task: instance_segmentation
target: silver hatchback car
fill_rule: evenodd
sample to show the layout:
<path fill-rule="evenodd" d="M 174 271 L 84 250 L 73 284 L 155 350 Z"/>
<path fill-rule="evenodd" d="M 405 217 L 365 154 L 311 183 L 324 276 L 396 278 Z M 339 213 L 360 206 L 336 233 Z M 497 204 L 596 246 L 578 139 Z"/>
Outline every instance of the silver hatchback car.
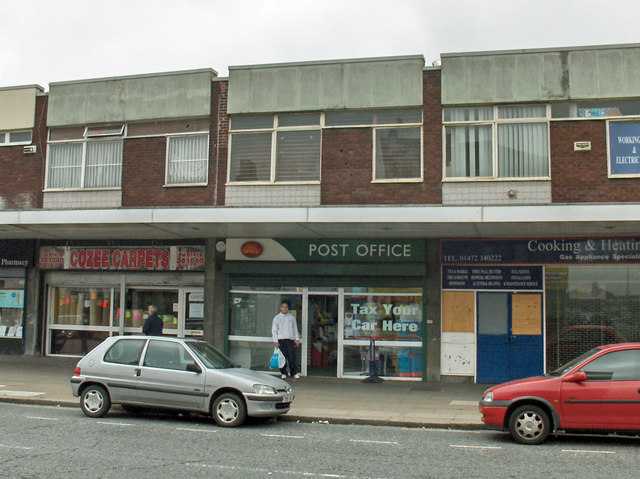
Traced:
<path fill-rule="evenodd" d="M 129 336 L 115 336 L 107 339 L 79 361 L 71 381 L 72 394 L 80 399 L 80 407 L 88 417 L 102 417 L 108 412 L 112 404 L 121 404 L 126 411 L 135 412 L 145 407 L 166 408 L 210 414 L 218 425 L 231 427 L 241 425 L 247 416 L 262 417 L 278 416 L 287 413 L 294 398 L 290 385 L 285 381 L 267 374 L 238 367 L 229 359 L 205 341 L 167 337 Z"/>

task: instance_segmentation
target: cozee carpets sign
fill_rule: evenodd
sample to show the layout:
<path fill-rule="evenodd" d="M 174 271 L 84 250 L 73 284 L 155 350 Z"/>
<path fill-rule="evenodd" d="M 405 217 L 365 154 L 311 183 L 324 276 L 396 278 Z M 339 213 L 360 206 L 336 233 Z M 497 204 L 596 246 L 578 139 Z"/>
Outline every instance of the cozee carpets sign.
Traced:
<path fill-rule="evenodd" d="M 121 247 L 111 248 L 89 247 L 44 247 L 40 248 L 39 263 L 40 269 L 89 270 L 124 270 L 153 271 L 158 270 L 199 271 L 204 270 L 205 264 L 204 246 L 168 246 L 166 247 Z"/>

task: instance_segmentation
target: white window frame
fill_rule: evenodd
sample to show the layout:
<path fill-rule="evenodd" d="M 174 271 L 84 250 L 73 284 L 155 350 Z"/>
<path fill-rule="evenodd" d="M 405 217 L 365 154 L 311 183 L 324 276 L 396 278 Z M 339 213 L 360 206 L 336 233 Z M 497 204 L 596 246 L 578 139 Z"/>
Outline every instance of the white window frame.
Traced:
<path fill-rule="evenodd" d="M 0 147 L 9 146 L 15 146 L 28 145 L 32 144 L 33 138 L 33 130 L 17 130 L 15 131 L 0 131 L 0 135 L 1 134 L 5 135 L 2 141 L 0 141 Z M 10 139 L 12 134 L 18 134 L 21 133 L 29 133 L 31 138 L 27 141 L 11 141 Z"/>
<path fill-rule="evenodd" d="M 311 181 L 276 181 L 277 160 L 276 156 L 277 144 L 277 133 L 281 131 L 290 131 L 321 130 L 321 136 L 324 129 L 372 128 L 372 183 L 419 183 L 424 181 L 424 150 L 423 143 L 424 139 L 423 116 L 423 111 L 421 107 L 408 107 L 406 108 L 380 108 L 373 111 L 402 110 L 413 110 L 420 111 L 420 122 L 408 123 L 373 123 L 367 122 L 363 123 L 345 124 L 327 126 L 325 120 L 325 112 L 317 112 L 320 116 L 319 124 L 300 126 L 284 127 L 278 126 L 278 120 L 279 114 L 273 114 L 273 123 L 271 127 L 251 129 L 241 129 L 237 130 L 229 129 L 229 138 L 227 172 L 227 184 L 232 186 L 239 185 L 306 184 L 320 184 L 322 175 L 322 136 L 321 140 L 320 151 L 319 179 Z M 376 179 L 376 143 L 378 130 L 401 129 L 404 128 L 420 128 L 420 143 L 419 147 L 420 155 L 420 176 L 413 178 L 398 178 Z M 272 132 L 271 149 L 270 177 L 269 181 L 231 181 L 231 160 L 232 144 L 234 135 L 258 133 L 268 133 Z M 295 112 L 280 113 L 280 115 L 287 115 Z M 233 123 L 232 116 L 230 127 Z"/>
<path fill-rule="evenodd" d="M 228 161 L 227 166 L 227 184 L 232 186 L 241 185 L 316 185 L 321 183 L 322 165 L 322 131 L 324 128 L 324 113 L 319 113 L 319 123 L 311 125 L 293 126 L 278 126 L 279 115 L 287 115 L 292 113 L 273 114 L 273 120 L 272 127 L 236 130 L 229 129 Z M 288 132 L 308 131 L 320 131 L 320 148 L 318 160 L 318 164 L 319 172 L 317 180 L 276 181 L 277 165 L 277 136 L 279 132 Z M 254 134 L 256 133 L 271 133 L 270 170 L 270 179 L 267 181 L 231 181 L 232 151 L 232 147 L 233 137 L 248 134 Z M 231 117 L 231 125 L 233 121 L 233 117 Z"/>
<path fill-rule="evenodd" d="M 472 105 L 443 107 L 442 112 L 442 156 L 443 160 L 442 167 L 442 174 L 443 182 L 465 182 L 508 181 L 549 181 L 551 169 L 550 138 L 551 104 L 545 104 L 546 117 L 518 118 L 503 119 L 499 118 L 499 107 L 536 106 L 529 104 L 519 104 L 515 105 L 507 104 L 504 105 Z M 527 124 L 536 123 L 546 123 L 547 127 L 547 167 L 549 175 L 541 177 L 509 177 L 499 176 L 498 137 L 499 124 L 516 124 L 523 123 Z M 464 177 L 459 176 L 453 177 L 448 177 L 446 173 L 447 161 L 446 151 L 447 153 L 446 132 L 447 127 L 459 127 L 461 126 L 492 126 L 492 132 L 491 138 L 492 142 L 491 148 L 492 162 L 492 176 L 486 176 Z M 487 120 L 445 121 L 445 114 L 447 109 L 464 108 L 486 108 L 491 107 L 493 111 L 493 119 Z"/>
<path fill-rule="evenodd" d="M 373 143 L 372 156 L 372 183 L 420 183 L 424 181 L 424 159 L 423 136 L 423 129 L 422 124 L 403 124 L 399 125 L 374 126 L 372 138 Z M 380 130 L 389 130 L 408 129 L 411 128 L 419 128 L 420 133 L 419 144 L 420 157 L 419 160 L 419 177 L 413 178 L 392 178 L 380 179 L 376 178 L 377 164 L 377 153 L 376 149 L 377 139 L 377 132 Z"/>
<path fill-rule="evenodd" d="M 101 128 L 103 127 L 85 126 L 82 138 L 67 140 L 50 140 L 51 130 L 49 130 L 49 140 L 47 146 L 47 158 L 45 168 L 45 192 L 50 191 L 79 191 L 112 190 L 121 190 L 122 186 L 122 170 L 120 177 L 120 186 L 98 187 L 85 187 L 85 177 L 87 158 L 87 145 L 91 142 L 97 142 L 113 140 L 119 140 L 124 141 L 126 134 L 126 124 L 118 125 L 109 133 L 94 133 L 90 131 L 94 128 Z M 62 145 L 65 144 L 82 144 L 82 159 L 80 177 L 80 186 L 68 187 L 59 187 L 53 188 L 49 187 L 49 171 L 50 151 L 51 145 Z M 122 168 L 122 157 L 120 167 Z"/>
<path fill-rule="evenodd" d="M 210 136 L 208 132 L 195 132 L 193 133 L 174 135 L 166 135 L 165 171 L 165 182 L 164 187 L 173 187 L 196 186 L 207 186 L 208 184 L 209 166 L 210 168 L 209 159 Z M 169 180 L 169 168 L 170 160 L 169 156 L 171 140 L 177 138 L 194 137 L 199 136 L 206 137 L 206 164 L 204 181 L 200 182 L 178 183 L 171 183 Z"/>

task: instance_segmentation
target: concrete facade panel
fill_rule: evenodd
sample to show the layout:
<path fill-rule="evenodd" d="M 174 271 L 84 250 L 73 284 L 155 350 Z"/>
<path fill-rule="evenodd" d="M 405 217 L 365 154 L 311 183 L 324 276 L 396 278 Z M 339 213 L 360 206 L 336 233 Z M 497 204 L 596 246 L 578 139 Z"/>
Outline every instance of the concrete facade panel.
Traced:
<path fill-rule="evenodd" d="M 34 127 L 34 122 L 36 103 L 36 94 L 42 91 L 35 87 L 27 87 L 23 88 L 18 88 L 0 89 L 0 131 L 9 130 L 30 129 Z"/>
<path fill-rule="evenodd" d="M 50 84 L 50 104 L 48 122 L 49 127 L 69 125 L 82 125 L 116 122 L 142 121 L 146 120 L 197 117 L 210 115 L 211 83 L 214 73 L 211 69 L 180 73 L 117 78 Z"/>
<path fill-rule="evenodd" d="M 417 106 L 422 105 L 421 79 L 424 60 L 422 56 L 353 60 L 258 66 L 230 67 L 229 114 L 319 110 L 346 109 Z M 285 96 L 278 92 L 289 92 Z M 384 96 L 378 93 L 384 89 Z M 248 104 L 245 98 L 250 99 Z"/>

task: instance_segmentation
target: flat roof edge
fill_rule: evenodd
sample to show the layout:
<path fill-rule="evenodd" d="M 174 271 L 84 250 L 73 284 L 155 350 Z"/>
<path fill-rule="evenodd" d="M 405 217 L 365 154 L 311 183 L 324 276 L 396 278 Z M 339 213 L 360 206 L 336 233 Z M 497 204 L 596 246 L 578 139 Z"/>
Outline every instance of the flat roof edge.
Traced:
<path fill-rule="evenodd" d="M 424 57 L 421 53 L 416 55 L 394 56 L 360 58 L 340 59 L 322 60 L 295 62 L 261 64 L 228 66 L 228 71 L 248 69 L 261 69 L 286 67 L 309 66 L 334 64 L 357 63 L 373 62 L 413 60 L 420 60 L 424 63 Z"/>
<path fill-rule="evenodd" d="M 507 55 L 520 54 L 527 54 L 563 52 L 598 50 L 625 49 L 630 48 L 640 48 L 640 43 L 630 43 L 626 44 L 612 44 L 585 46 L 556 47 L 533 49 L 521 49 L 507 50 L 485 51 L 461 52 L 441 53 L 441 58 L 449 58 L 475 56 Z"/>
<path fill-rule="evenodd" d="M 126 80 L 141 78 L 184 75 L 198 73 L 211 73 L 213 77 L 217 77 L 217 71 L 210 68 L 205 68 L 199 69 L 151 73 L 108 77 L 84 79 L 56 82 L 50 82 L 49 86 L 56 86 L 76 84 L 107 81 Z"/>
<path fill-rule="evenodd" d="M 31 84 L 29 85 L 23 85 L 4 87 L 0 87 L 0 91 L 19 90 L 29 89 L 34 88 L 38 90 L 42 93 L 45 91 L 43 87 L 37 84 Z"/>

